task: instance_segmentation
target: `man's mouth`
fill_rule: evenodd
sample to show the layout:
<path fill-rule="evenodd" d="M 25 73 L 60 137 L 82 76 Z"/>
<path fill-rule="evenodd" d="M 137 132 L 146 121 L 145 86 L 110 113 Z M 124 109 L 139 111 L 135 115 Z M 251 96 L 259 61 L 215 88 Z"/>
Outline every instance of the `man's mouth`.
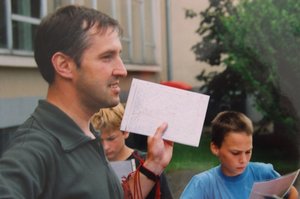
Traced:
<path fill-rule="evenodd" d="M 113 88 L 118 88 L 119 87 L 119 83 L 117 82 L 115 83 L 110 84 L 110 87 Z"/>

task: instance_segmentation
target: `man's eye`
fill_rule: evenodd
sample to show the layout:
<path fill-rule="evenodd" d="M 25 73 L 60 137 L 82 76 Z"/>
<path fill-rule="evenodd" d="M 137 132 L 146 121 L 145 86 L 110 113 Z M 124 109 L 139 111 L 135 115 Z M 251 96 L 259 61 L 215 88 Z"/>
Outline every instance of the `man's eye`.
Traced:
<path fill-rule="evenodd" d="M 112 59 L 112 55 L 105 55 L 107 56 L 103 56 L 104 61 L 105 60 L 109 60 Z"/>

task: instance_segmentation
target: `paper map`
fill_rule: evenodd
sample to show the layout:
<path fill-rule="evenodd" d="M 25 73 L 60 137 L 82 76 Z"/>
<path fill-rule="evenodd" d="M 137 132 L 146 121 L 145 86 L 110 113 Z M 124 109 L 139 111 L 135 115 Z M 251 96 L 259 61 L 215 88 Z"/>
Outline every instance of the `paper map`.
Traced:
<path fill-rule="evenodd" d="M 299 174 L 300 169 L 298 169 L 298 170 L 294 172 L 280 177 L 281 178 L 276 178 L 276 179 L 263 182 L 258 182 L 253 185 L 250 197 L 249 199 L 256 199 L 275 198 L 282 198 L 289 190 L 297 178 Z"/>
<path fill-rule="evenodd" d="M 202 130 L 209 100 L 209 96 L 203 94 L 171 87 L 143 80 L 133 79 L 129 93 L 128 99 L 126 104 L 125 111 L 121 125 L 121 130 L 149 136 L 154 134 L 159 126 L 164 122 L 168 122 L 168 127 L 163 137 L 165 139 L 179 143 L 198 147 Z"/>

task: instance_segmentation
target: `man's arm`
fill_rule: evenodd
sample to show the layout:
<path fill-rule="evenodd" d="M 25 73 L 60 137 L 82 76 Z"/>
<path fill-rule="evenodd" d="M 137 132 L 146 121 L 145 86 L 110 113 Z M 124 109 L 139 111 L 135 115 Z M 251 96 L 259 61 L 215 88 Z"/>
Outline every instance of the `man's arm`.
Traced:
<path fill-rule="evenodd" d="M 143 164 L 143 168 L 144 167 L 156 176 L 160 176 L 171 160 L 173 152 L 173 142 L 164 140 L 162 138 L 163 134 L 167 128 L 167 124 L 165 123 L 159 127 L 154 135 L 149 137 L 147 142 L 148 144 L 147 158 Z M 146 197 L 156 183 L 154 180 L 152 180 L 138 170 L 130 177 L 128 182 L 130 190 L 133 198 L 135 193 L 139 192 L 144 199 Z M 140 190 L 136 190 L 140 187 Z"/>

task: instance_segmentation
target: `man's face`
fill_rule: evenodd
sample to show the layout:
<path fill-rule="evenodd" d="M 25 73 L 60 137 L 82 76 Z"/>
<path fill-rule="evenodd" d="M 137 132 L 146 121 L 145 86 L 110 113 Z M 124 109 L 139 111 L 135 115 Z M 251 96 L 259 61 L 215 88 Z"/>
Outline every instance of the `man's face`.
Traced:
<path fill-rule="evenodd" d="M 215 145 L 212 142 L 211 147 L 211 149 L 214 155 L 216 155 L 219 159 L 221 164 L 222 172 L 227 176 L 235 176 L 243 173 L 251 158 L 253 145 L 252 147 L 252 135 L 247 135 L 246 133 L 242 132 L 229 132 L 225 137 L 220 148 L 219 148 Z"/>
<path fill-rule="evenodd" d="M 119 130 L 111 130 L 107 129 L 103 128 L 105 129 L 101 129 L 101 139 L 102 145 L 104 149 L 105 154 L 109 161 L 113 161 L 124 160 L 120 157 L 122 157 L 123 153 L 122 153 L 125 147 L 125 140 L 128 136 L 128 133 L 126 132 L 122 132 Z"/>
<path fill-rule="evenodd" d="M 107 31 L 99 33 L 95 28 L 90 30 L 90 45 L 84 52 L 81 59 L 81 66 L 77 70 L 75 80 L 79 98 L 84 106 L 95 112 L 101 108 L 114 106 L 118 104 L 120 99 L 119 98 L 120 89 L 119 84 L 119 79 L 126 76 L 127 72 L 121 59 L 120 55 L 122 48 L 118 33 L 110 28 Z"/>

